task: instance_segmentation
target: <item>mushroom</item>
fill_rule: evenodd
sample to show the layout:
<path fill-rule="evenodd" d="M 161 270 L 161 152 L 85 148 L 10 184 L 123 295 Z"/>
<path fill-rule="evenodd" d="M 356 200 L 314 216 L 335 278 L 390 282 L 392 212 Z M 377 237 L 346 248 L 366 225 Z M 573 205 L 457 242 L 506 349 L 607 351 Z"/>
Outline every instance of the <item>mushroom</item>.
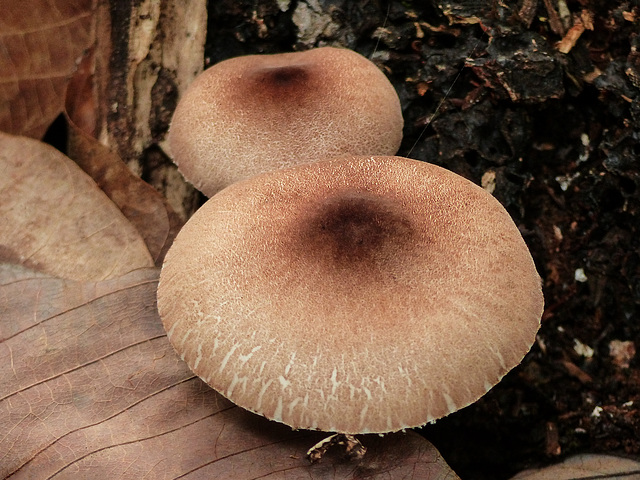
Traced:
<path fill-rule="evenodd" d="M 476 401 L 522 360 L 534 341 L 544 307 L 540 279 L 525 243 L 505 209 L 488 193 L 463 177 L 431 164 L 400 157 L 355 157 L 315 162 L 260 175 L 231 185 L 206 202 L 185 225 L 165 258 L 158 289 L 158 309 L 171 343 L 190 368 L 213 388 L 243 408 L 298 429 L 316 429 L 347 434 L 392 432 L 429 423 Z"/>
<path fill-rule="evenodd" d="M 269 170 L 295 165 L 302 159 L 306 162 L 342 155 L 394 155 L 398 149 L 402 138 L 403 119 L 398 97 L 393 87 L 382 72 L 370 61 L 354 51 L 339 48 L 325 47 L 302 52 L 238 57 L 223 61 L 206 70 L 188 88 L 175 111 L 168 138 L 173 159 L 186 179 L 207 196 L 211 196 L 224 187 L 241 179 Z"/>

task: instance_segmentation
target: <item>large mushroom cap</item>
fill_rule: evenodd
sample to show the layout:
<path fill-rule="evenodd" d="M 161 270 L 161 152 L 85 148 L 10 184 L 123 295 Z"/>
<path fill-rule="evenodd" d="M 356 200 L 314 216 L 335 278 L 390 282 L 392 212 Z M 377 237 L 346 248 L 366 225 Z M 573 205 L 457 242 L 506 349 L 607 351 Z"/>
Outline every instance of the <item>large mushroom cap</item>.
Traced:
<path fill-rule="evenodd" d="M 218 63 L 201 74 L 189 88 L 176 109 L 169 134 L 169 141 L 174 159 L 185 178 L 209 197 L 225 186 L 258 173 L 297 164 L 301 158 L 306 162 L 342 155 L 395 155 L 401 141 L 403 122 L 399 100 L 393 87 L 382 72 L 366 58 L 350 50 L 326 47 L 302 52 L 268 55 L 255 55 L 234 58 Z"/>
<path fill-rule="evenodd" d="M 398 157 L 355 157 L 315 163 L 261 175 L 228 187 L 207 202 L 182 229 L 165 260 L 158 291 L 158 307 L 171 343 L 194 372 L 212 387 L 242 407 L 291 426 L 347 433 L 387 432 L 425 424 L 476 401 L 522 360 L 534 341 L 543 307 L 540 281 L 526 245 L 506 211 L 491 195 L 462 177 L 434 165 Z"/>

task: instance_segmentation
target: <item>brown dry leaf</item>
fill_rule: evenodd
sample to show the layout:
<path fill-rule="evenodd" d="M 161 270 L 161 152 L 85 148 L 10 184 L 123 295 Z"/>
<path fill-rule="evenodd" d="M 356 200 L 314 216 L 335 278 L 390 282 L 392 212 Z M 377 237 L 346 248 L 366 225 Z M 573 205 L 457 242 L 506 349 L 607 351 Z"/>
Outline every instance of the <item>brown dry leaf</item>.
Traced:
<path fill-rule="evenodd" d="M 0 20 L 0 130 L 40 138 L 53 120 L 62 110 L 66 85 L 76 68 L 76 64 L 83 52 L 93 41 L 93 14 L 95 7 L 95 0 L 23 0 L 3 2 Z"/>
<path fill-rule="evenodd" d="M 158 269 L 143 269 L 101 283 L 83 283 L 45 277 L 16 266 L 0 268 L 0 310 L 6 313 L 0 319 L 0 362 L 7 367 L 0 379 L 0 478 L 73 478 L 187 478 L 200 479 L 300 478 L 315 479 L 359 478 L 407 478 L 441 480 L 458 478 L 431 445 L 415 433 L 363 437 L 363 443 L 370 449 L 360 464 L 349 463 L 332 454 L 311 466 L 305 458 L 305 450 L 325 436 L 321 432 L 295 431 L 242 410 L 220 396 L 193 375 L 171 349 L 155 309 Z"/>
<path fill-rule="evenodd" d="M 138 268 L 153 266 L 153 261 L 141 237 L 131 224 L 88 176 L 73 162 L 55 149 L 36 140 L 0 133 L 0 168 L 4 174 L 0 178 L 0 216 L 2 223 L 0 230 L 0 259 L 24 265 L 59 277 L 80 280 L 97 280 L 115 277 Z"/>
<path fill-rule="evenodd" d="M 619 457 L 606 455 L 585 454 L 570 457 L 561 463 L 544 468 L 524 471 L 511 478 L 514 480 L 569 480 L 588 479 L 629 480 L 632 478 L 640 478 L 640 463 L 632 460 Z"/>
<path fill-rule="evenodd" d="M 131 171 L 116 153 L 100 143 L 88 133 L 93 129 L 92 85 L 90 73 L 82 68 L 70 82 L 67 97 L 65 113 L 69 124 L 69 155 L 98 185 L 117 206 L 138 231 L 144 240 L 157 266 L 161 265 L 167 250 L 182 225 L 178 216 L 159 193 L 155 189 L 135 175 Z"/>

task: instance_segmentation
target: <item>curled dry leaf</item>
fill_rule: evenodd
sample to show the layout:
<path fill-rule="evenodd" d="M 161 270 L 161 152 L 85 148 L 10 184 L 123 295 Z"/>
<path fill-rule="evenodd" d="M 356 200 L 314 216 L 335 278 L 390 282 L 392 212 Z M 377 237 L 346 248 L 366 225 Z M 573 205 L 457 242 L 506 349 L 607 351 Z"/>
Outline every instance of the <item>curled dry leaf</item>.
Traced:
<path fill-rule="evenodd" d="M 92 130 L 91 121 L 86 119 L 91 116 L 92 107 L 85 104 L 92 102 L 90 74 L 82 68 L 70 82 L 67 94 L 65 113 L 69 124 L 69 155 L 98 185 L 117 206 L 138 231 L 144 240 L 157 266 L 161 265 L 165 254 L 182 224 L 178 216 L 159 193 L 151 186 L 135 175 L 115 152 L 100 143 L 87 132 Z"/>
<path fill-rule="evenodd" d="M 0 477 L 41 479 L 48 478 L 205 478 L 293 478 L 326 479 L 349 478 L 415 478 L 437 480 L 458 479 L 432 445 L 413 432 L 362 438 L 369 451 L 361 463 L 342 462 L 334 451 L 316 465 L 309 465 L 304 452 L 325 435 L 319 432 L 295 431 L 242 410 L 212 390 L 190 372 L 173 351 L 165 335 L 155 308 L 158 269 L 143 269 L 100 283 L 82 283 L 31 274 L 21 266 L 0 267 L 0 309 L 7 314 L 0 317 L 0 362 L 9 367 L 0 378 L 0 466 Z"/>
<path fill-rule="evenodd" d="M 640 477 L 640 463 L 632 460 L 614 456 L 607 455 L 585 454 L 570 457 L 561 463 L 540 469 L 527 470 L 520 473 L 513 477 L 512 480 L 560 480 L 599 479 L 620 480 Z"/>
<path fill-rule="evenodd" d="M 138 268 L 153 266 L 153 261 L 140 235 L 118 209 L 86 174 L 73 162 L 55 149 L 36 140 L 0 133 L 0 165 L 4 174 L 0 178 L 0 217 L 4 220 L 0 232 L 0 259 L 25 266 L 60 277 L 78 280 L 99 280 L 118 276 Z"/>
<path fill-rule="evenodd" d="M 93 40 L 94 0 L 76 0 L 72 2 L 65 0 L 23 0 L 3 2 L 0 22 L 0 130 L 40 138 L 53 120 L 62 110 L 66 85 L 75 70 L 78 59 Z"/>

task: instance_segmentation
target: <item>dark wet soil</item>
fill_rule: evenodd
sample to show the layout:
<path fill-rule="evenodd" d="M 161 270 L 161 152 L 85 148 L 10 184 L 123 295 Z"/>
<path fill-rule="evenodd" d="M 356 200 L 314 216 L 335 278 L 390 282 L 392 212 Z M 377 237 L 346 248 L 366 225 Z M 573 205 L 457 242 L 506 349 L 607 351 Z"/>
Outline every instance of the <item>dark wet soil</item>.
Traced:
<path fill-rule="evenodd" d="M 587 0 L 498 2 L 489 0 L 375 2 L 371 0 L 245 1 L 219 0 L 211 2 L 207 62 L 211 64 L 236 55 L 290 51 L 337 43 L 371 57 L 389 77 L 399 93 L 405 115 L 405 139 L 398 154 L 442 165 L 491 190 L 512 215 L 530 248 L 543 281 L 546 307 L 537 342 L 520 366 L 477 403 L 421 430 L 463 479 L 503 479 L 524 468 L 549 463 L 574 453 L 603 452 L 640 457 L 640 362 L 635 352 L 640 346 L 640 7 L 639 1 Z"/>

